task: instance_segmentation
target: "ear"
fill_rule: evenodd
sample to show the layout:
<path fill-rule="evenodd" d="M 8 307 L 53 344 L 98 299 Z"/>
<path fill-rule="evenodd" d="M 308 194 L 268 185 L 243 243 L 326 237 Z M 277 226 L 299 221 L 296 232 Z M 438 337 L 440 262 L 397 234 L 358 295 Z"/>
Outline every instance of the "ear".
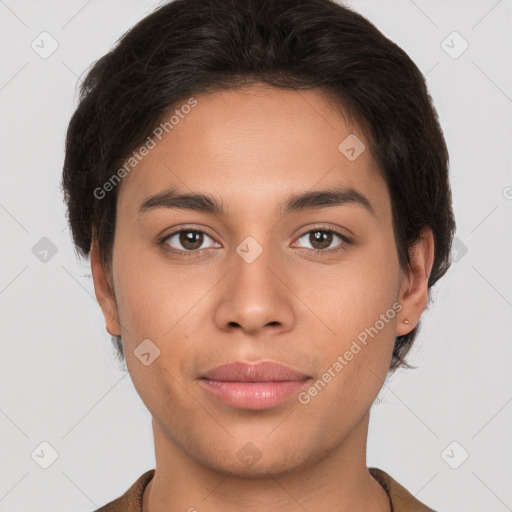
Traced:
<path fill-rule="evenodd" d="M 396 326 L 396 336 L 407 334 L 415 328 L 419 321 L 419 319 L 427 304 L 428 298 L 428 279 L 433 265 L 434 257 L 434 238 L 431 228 L 425 227 L 421 232 L 419 240 L 413 245 L 409 251 L 410 266 L 411 268 L 407 276 L 405 276 L 402 282 L 399 294 L 399 301 L 403 307 L 400 313 Z M 402 323 L 406 318 L 410 322 L 406 324 Z"/>
<path fill-rule="evenodd" d="M 111 276 L 108 270 L 104 268 L 100 258 L 98 242 L 95 229 L 93 234 L 90 251 L 90 260 L 96 298 L 102 310 L 105 319 L 107 331 L 112 335 L 121 336 L 121 329 L 118 315 L 117 306 L 113 289 Z"/>

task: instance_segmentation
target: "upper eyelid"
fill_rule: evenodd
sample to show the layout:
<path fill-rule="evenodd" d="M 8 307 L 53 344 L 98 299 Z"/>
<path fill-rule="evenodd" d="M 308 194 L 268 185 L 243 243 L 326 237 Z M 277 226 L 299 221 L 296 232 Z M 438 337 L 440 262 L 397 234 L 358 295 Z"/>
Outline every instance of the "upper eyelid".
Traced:
<path fill-rule="evenodd" d="M 165 238 L 173 236 L 182 232 L 193 232 L 205 234 L 210 237 L 214 239 L 213 235 L 212 235 L 203 229 L 195 228 L 181 228 L 177 230 L 172 232 L 165 236 Z"/>
<path fill-rule="evenodd" d="M 220 243 L 215 240 L 215 237 L 203 229 L 195 228 L 188 228 L 184 227 L 186 228 L 181 228 L 166 235 L 162 238 L 162 242 L 165 242 L 174 236 L 177 235 L 182 232 L 193 232 L 200 233 L 204 234 L 209 237 L 216 243 Z M 192 251 L 186 251 L 189 252 L 194 252 Z M 199 250 L 201 249 L 196 249 Z"/>

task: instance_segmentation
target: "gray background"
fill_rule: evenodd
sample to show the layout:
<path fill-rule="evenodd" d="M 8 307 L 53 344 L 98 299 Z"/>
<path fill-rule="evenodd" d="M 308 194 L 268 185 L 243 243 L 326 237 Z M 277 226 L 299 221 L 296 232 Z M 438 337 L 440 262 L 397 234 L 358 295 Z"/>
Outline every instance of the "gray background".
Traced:
<path fill-rule="evenodd" d="M 104 54 L 125 31 L 158 5 L 153 1 L 48 0 L 44 2 L 0 0 L 0 140 L 2 255 L 0 270 L 1 344 L 0 461 L 0 511 L 91 511 L 123 493 L 146 470 L 155 467 L 150 417 L 128 377 L 117 362 L 94 295 L 89 263 L 77 260 L 68 232 L 60 187 L 65 129 L 76 104 L 76 84 L 90 64 Z M 503 511 L 512 509 L 511 462 L 512 362 L 512 174 L 511 170 L 512 84 L 512 0 L 453 1 L 363 0 L 349 3 L 406 51 L 426 75 L 438 111 L 451 154 L 451 177 L 457 226 L 455 264 L 433 290 L 434 303 L 422 316 L 422 330 L 409 360 L 419 369 L 399 372 L 385 383 L 371 414 L 367 464 L 386 470 L 420 500 L 441 511 Z M 52 463 L 52 448 L 59 456 L 46 470 L 40 466 Z M 55 42 L 59 47 L 47 57 Z"/>

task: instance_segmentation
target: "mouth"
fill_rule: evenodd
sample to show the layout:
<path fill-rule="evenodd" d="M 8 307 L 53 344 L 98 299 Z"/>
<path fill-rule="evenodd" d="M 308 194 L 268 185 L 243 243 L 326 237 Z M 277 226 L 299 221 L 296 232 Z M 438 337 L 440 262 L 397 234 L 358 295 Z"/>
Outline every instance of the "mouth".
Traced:
<path fill-rule="evenodd" d="M 286 365 L 272 361 L 265 361 L 258 363 L 249 363 L 242 361 L 238 361 L 216 367 L 208 371 L 199 380 L 200 386 L 214 397 L 233 407 L 254 410 L 267 409 L 279 405 L 295 395 L 312 380 L 309 376 Z"/>

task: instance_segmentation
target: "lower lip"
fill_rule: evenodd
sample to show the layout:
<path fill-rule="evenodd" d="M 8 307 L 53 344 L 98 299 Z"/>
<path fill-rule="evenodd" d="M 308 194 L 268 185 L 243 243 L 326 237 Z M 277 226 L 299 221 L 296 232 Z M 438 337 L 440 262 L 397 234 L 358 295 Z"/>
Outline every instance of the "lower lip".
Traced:
<path fill-rule="evenodd" d="M 240 408 L 256 410 L 271 408 L 285 401 L 292 396 L 300 391 L 310 380 L 292 381 L 252 382 L 236 382 L 216 381 L 203 378 L 199 381 L 202 387 L 221 400 L 229 405 Z"/>

